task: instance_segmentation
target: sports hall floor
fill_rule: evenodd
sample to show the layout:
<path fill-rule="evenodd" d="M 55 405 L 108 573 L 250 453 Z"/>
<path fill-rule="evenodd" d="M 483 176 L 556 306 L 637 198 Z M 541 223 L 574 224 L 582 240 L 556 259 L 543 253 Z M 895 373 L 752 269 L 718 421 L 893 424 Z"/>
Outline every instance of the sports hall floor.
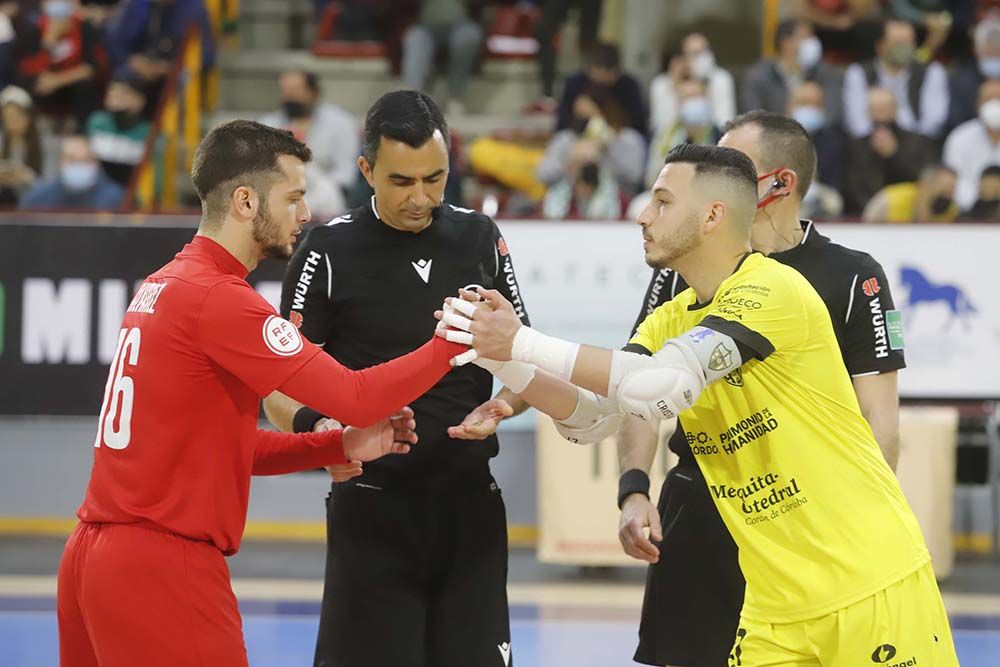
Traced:
<path fill-rule="evenodd" d="M 574 568 L 538 564 L 532 550 L 518 549 L 511 552 L 510 587 L 513 656 L 516 667 L 611 667 L 632 665 L 642 591 L 643 569 L 584 571 Z M 230 563 L 241 608 L 250 663 L 255 667 L 310 666 L 318 619 L 324 552 L 323 544 L 248 542 Z M 43 667 L 56 665 L 58 648 L 55 612 L 55 577 L 62 546 L 61 538 L 0 538 L 0 654 L 2 667 Z M 962 667 L 1000 667 L 1000 559 L 984 558 L 959 560 L 954 573 L 943 585 Z"/>

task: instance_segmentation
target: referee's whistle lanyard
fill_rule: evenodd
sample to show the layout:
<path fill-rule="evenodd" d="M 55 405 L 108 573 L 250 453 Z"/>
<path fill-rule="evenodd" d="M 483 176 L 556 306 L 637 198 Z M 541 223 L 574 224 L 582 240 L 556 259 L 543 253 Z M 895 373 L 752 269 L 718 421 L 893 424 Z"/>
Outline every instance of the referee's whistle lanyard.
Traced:
<path fill-rule="evenodd" d="M 784 187 L 784 183 L 776 175 L 785 168 L 780 167 L 757 177 L 759 182 L 769 179 L 774 179 L 765 193 L 758 201 L 756 207 L 758 210 L 764 208 L 771 203 L 787 195 L 787 193 L 777 191 Z"/>

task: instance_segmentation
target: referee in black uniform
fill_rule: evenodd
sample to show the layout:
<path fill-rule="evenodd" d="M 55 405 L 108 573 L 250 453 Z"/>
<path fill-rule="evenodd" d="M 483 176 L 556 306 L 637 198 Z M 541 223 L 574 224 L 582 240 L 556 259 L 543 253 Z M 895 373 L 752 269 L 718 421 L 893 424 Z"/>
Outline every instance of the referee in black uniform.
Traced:
<path fill-rule="evenodd" d="M 512 664 L 507 597 L 507 525 L 502 495 L 490 472 L 489 459 L 498 454 L 497 422 L 527 406 L 505 388 L 492 400 L 492 375 L 469 364 L 451 372 L 414 404 L 419 442 L 406 457 L 387 457 L 337 474 L 327 501 L 328 546 L 324 593 L 315 660 L 316 667 L 425 667 L 508 666 Z M 350 369 L 366 368 L 416 349 L 432 335 L 437 321 L 427 316 L 458 289 L 474 285 L 500 290 L 528 324 L 509 251 L 491 218 L 441 201 L 448 174 L 448 129 L 442 113 L 430 97 L 410 90 L 385 94 L 370 109 L 365 120 L 363 153 L 358 165 L 375 193 L 368 203 L 309 232 L 287 267 L 280 310 L 309 339 Z M 281 427 L 302 431 L 325 427 L 322 416 L 277 394 L 266 401 L 269 418 Z"/>
<path fill-rule="evenodd" d="M 622 473 L 618 503 L 622 509 L 619 536 L 628 555 L 650 562 L 635 660 L 649 665 L 688 667 L 725 667 L 735 640 L 745 584 L 738 562 L 738 550 L 720 517 L 691 450 L 700 444 L 679 425 L 668 445 L 679 457 L 679 464 L 668 473 L 656 508 L 650 503 L 648 473 L 657 445 L 657 436 L 644 424 L 627 417 L 620 435 L 619 455 Z M 890 323 L 899 323 L 883 268 L 870 255 L 830 242 L 811 222 L 799 220 L 799 205 L 815 174 L 816 153 L 808 133 L 796 121 L 779 114 L 757 111 L 734 118 L 725 128 L 719 144 L 742 151 L 752 159 L 761 177 L 759 202 L 751 239 L 752 248 L 800 271 L 826 303 L 848 372 L 852 377 L 859 404 L 890 466 L 894 469 L 898 455 L 898 398 L 896 372 L 905 366 L 901 336 Z M 633 331 L 653 310 L 688 287 L 680 276 L 667 268 L 655 271 Z M 653 540 L 646 538 L 643 528 L 651 528 Z"/>

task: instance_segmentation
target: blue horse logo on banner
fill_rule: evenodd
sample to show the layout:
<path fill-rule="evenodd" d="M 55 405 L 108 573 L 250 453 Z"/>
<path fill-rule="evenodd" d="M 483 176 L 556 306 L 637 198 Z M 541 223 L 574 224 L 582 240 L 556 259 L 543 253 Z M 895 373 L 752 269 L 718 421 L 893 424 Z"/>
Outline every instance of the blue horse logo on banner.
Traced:
<path fill-rule="evenodd" d="M 901 282 L 908 290 L 907 308 L 912 312 L 915 307 L 921 304 L 933 304 L 937 302 L 944 302 L 949 308 L 949 318 L 944 328 L 948 328 L 957 319 L 967 326 L 967 318 L 977 312 L 964 290 L 958 285 L 944 283 L 938 284 L 931 280 L 919 269 L 909 266 L 903 266 L 900 272 Z"/>

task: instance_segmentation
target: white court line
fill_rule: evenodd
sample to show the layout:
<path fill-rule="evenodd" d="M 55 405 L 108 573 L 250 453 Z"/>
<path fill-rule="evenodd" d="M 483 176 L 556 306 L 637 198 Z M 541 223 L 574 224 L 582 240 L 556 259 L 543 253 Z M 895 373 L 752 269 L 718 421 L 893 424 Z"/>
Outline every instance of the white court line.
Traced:
<path fill-rule="evenodd" d="M 572 583 L 554 583 L 550 584 L 508 584 L 508 597 L 510 604 L 598 609 L 637 610 L 641 608 L 643 588 L 640 584 Z M 294 602 L 321 601 L 323 588 L 322 580 L 237 578 L 233 580 L 233 588 L 238 598 L 245 600 L 276 600 Z M 31 597 L 54 597 L 56 593 L 56 576 L 11 576 L 0 576 L 0 595 Z M 944 593 L 944 601 L 949 614 L 974 615 L 1000 615 L 1000 596 L 990 595 Z"/>

